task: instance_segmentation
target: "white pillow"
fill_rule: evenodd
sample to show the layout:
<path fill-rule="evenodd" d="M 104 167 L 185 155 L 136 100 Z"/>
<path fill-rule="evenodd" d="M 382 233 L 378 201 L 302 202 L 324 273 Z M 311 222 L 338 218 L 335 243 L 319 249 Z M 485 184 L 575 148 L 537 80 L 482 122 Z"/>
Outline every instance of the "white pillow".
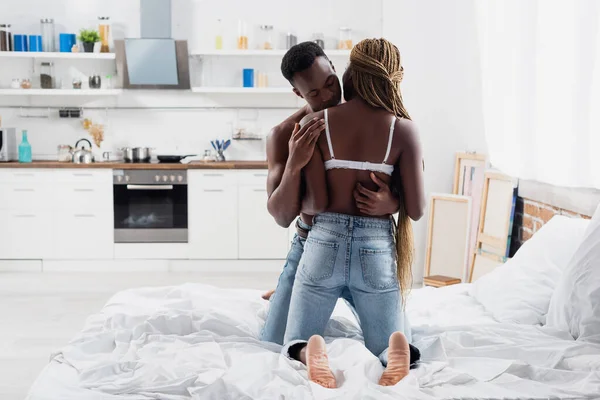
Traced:
<path fill-rule="evenodd" d="M 563 216 L 555 216 L 518 250 L 514 257 L 490 273 L 479 278 L 472 286 L 471 293 L 499 322 L 510 322 L 535 325 L 544 323 L 553 292 L 563 272 L 582 239 L 589 221 L 581 219 L 573 219 Z"/>
<path fill-rule="evenodd" d="M 600 204 L 589 226 L 582 242 L 572 258 L 552 297 L 548 314 L 547 325 L 551 327 L 569 332 L 576 340 L 600 344 Z"/>

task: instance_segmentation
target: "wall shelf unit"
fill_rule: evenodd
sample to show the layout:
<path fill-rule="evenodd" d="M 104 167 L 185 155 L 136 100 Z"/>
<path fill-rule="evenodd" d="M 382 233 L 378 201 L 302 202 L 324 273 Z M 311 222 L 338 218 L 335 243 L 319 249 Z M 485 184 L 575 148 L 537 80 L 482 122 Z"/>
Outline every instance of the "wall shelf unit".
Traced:
<path fill-rule="evenodd" d="M 0 58 L 14 58 L 37 59 L 55 59 L 86 60 L 115 60 L 115 53 L 82 53 L 54 52 L 17 52 L 13 51 L 11 52 L 0 52 Z"/>
<path fill-rule="evenodd" d="M 273 56 L 282 57 L 288 50 L 203 50 L 190 53 L 191 57 L 227 56 L 228 57 L 256 57 L 258 56 L 265 57 Z M 326 55 L 330 57 L 349 57 L 351 51 L 347 50 L 324 50 Z"/>
<path fill-rule="evenodd" d="M 240 87 L 194 87 L 190 90 L 195 93 L 212 94 L 290 94 L 294 95 L 291 87 L 252 87 L 248 88 Z"/>
<path fill-rule="evenodd" d="M 115 96 L 119 95 L 124 91 L 121 89 L 0 89 L 0 95 L 25 96 Z"/>

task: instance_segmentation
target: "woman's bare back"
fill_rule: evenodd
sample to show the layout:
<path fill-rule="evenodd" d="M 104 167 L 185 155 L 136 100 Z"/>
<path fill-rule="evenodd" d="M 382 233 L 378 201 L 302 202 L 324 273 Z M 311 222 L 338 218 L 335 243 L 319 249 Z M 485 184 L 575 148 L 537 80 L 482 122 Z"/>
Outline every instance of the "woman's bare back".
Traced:
<path fill-rule="evenodd" d="M 385 157 L 389 139 L 390 124 L 397 119 L 390 113 L 384 110 L 371 107 L 362 102 L 353 101 L 328 109 L 328 122 L 333 150 L 336 160 L 346 160 L 379 164 L 383 163 Z M 351 215 L 363 216 L 356 204 L 353 193 L 358 183 L 370 190 L 376 191 L 378 187 L 370 177 L 371 171 L 340 168 L 336 168 L 326 171 L 329 200 L 327 211 Z M 401 140 L 398 139 L 401 129 L 397 129 L 395 124 L 391 149 L 386 161 L 387 165 L 396 166 L 401 153 Z M 318 142 L 318 148 L 323 156 L 323 162 L 332 159 L 329 149 L 326 135 L 322 134 Z M 391 184 L 392 177 L 382 172 L 374 172 L 378 178 L 387 184 Z M 323 118 L 325 112 L 320 112 L 308 116 Z"/>

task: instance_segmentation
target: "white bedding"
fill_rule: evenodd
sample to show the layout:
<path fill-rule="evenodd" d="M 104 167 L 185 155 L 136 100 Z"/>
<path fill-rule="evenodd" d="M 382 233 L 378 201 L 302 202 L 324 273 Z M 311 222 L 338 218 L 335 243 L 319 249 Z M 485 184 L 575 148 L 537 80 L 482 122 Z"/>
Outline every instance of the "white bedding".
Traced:
<path fill-rule="evenodd" d="M 257 341 L 268 303 L 260 299 L 260 292 L 251 290 L 226 290 L 198 284 L 188 284 L 175 287 L 133 289 L 117 293 L 99 313 L 89 318 L 83 331 L 67 346 L 55 354 L 30 391 L 29 400 L 62 399 L 134 400 L 233 399 L 380 399 L 502 398 L 506 399 L 595 398 L 600 397 L 600 346 L 575 342 L 568 334 L 538 326 L 497 323 L 475 299 L 469 296 L 469 284 L 439 289 L 427 288 L 413 291 L 408 306 L 415 344 L 422 352 L 422 364 L 396 386 L 384 388 L 374 384 L 383 370 L 377 358 L 368 352 L 360 342 L 360 332 L 349 310 L 340 302 L 327 329 L 330 363 L 341 385 L 340 389 L 328 390 L 307 381 L 304 365 L 279 356 L 280 346 Z"/>

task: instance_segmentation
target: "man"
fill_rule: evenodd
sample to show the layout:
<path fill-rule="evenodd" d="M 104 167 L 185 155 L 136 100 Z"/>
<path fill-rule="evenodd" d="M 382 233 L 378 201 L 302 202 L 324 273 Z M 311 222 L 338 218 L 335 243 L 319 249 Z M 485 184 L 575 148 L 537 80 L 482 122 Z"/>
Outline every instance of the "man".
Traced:
<path fill-rule="evenodd" d="M 263 297 L 271 302 L 260 340 L 283 344 L 292 290 L 297 269 L 303 250 L 305 240 L 312 224 L 311 205 L 302 202 L 305 191 L 310 190 L 310 186 L 302 180 L 303 170 L 311 159 L 316 142 L 324 127 L 323 121 L 312 121 L 300 129 L 299 122 L 307 114 L 337 105 L 341 100 L 341 87 L 334 66 L 319 46 L 311 42 L 305 42 L 292 47 L 284 56 L 281 65 L 282 74 L 292 84 L 294 93 L 309 103 L 272 129 L 267 141 L 268 179 L 267 186 L 269 211 L 279 225 L 286 228 L 300 215 L 296 222 L 297 234 L 294 239 L 275 292 L 266 293 Z M 354 193 L 357 206 L 364 214 L 374 216 L 397 213 L 399 206 L 399 201 L 386 184 L 372 175 L 372 179 L 380 188 L 375 192 L 358 185 Z M 348 292 L 342 295 L 352 306 L 352 300 Z"/>

